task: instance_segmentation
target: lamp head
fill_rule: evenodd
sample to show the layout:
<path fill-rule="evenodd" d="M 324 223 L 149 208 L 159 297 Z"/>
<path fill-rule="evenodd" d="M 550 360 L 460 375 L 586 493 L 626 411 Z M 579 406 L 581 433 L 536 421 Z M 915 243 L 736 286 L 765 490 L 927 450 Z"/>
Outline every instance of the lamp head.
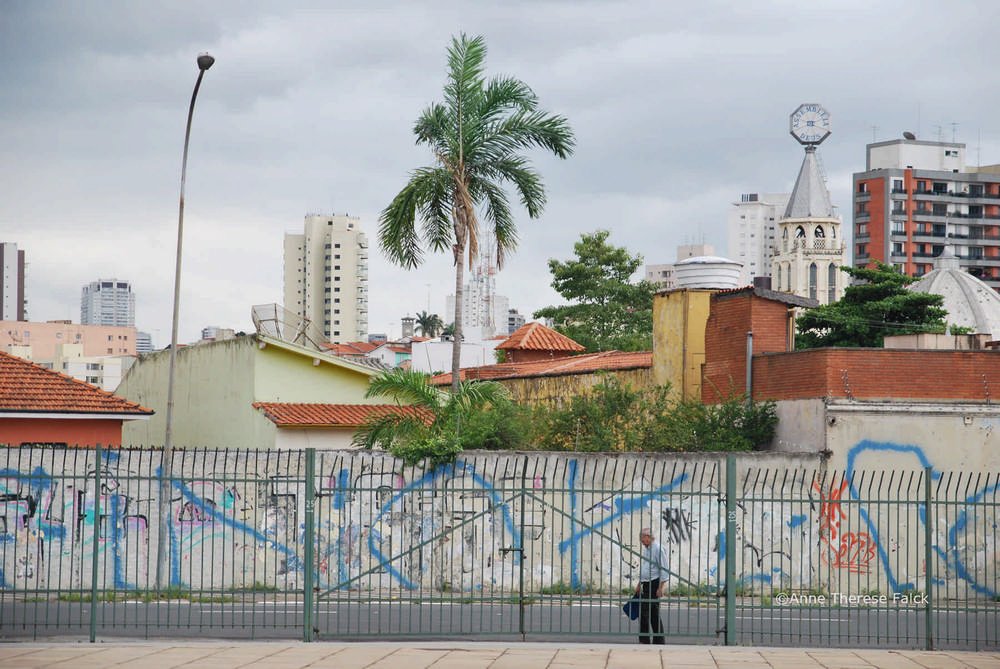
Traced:
<path fill-rule="evenodd" d="M 215 61 L 214 57 L 207 53 L 200 53 L 197 58 L 197 62 L 198 66 L 201 71 L 206 71 L 211 68 Z"/>

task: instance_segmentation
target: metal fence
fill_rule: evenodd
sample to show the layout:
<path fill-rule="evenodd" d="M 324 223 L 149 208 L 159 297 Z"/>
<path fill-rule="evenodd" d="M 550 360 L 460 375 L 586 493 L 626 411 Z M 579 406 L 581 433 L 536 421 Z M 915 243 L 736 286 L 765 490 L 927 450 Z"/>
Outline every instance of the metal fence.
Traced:
<path fill-rule="evenodd" d="M 669 642 L 738 644 L 998 648 L 998 639 L 998 476 L 931 471 L 831 471 L 812 458 L 708 455 L 680 456 L 492 453 L 470 455 L 451 465 L 429 469 L 405 466 L 388 456 L 358 452 L 196 450 L 174 452 L 169 499 L 160 500 L 162 450 L 5 449 L 0 466 L 0 637 L 85 636 L 178 636 L 327 639 L 404 638 L 478 638 L 634 641 L 639 630 L 620 610 L 638 582 L 640 528 L 650 526 L 671 555 L 671 580 L 661 608 Z M 160 532 L 160 513 L 167 513 L 166 533 Z"/>

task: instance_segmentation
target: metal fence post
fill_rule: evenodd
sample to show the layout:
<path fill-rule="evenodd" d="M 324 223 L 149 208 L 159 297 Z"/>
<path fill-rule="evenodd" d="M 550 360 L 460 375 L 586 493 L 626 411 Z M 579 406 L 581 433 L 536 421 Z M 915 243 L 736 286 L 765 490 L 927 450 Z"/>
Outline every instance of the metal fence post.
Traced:
<path fill-rule="evenodd" d="M 99 443 L 95 448 L 96 457 L 93 528 L 91 577 L 92 575 L 91 592 L 90 622 L 89 629 L 89 642 L 96 643 L 98 593 L 98 573 L 99 557 L 98 552 L 99 546 L 101 515 L 100 501 L 101 497 L 101 470 L 102 450 Z"/>
<path fill-rule="evenodd" d="M 934 577 L 933 566 L 933 549 L 932 542 L 933 534 L 932 489 L 931 480 L 932 468 L 928 465 L 924 470 L 925 533 L 924 531 L 925 553 L 926 615 L 926 622 L 926 650 L 934 650 L 933 600 L 932 594 Z"/>
<path fill-rule="evenodd" d="M 736 645 L 736 617 L 735 613 L 736 577 L 736 462 L 735 455 L 728 453 L 726 461 L 726 487 L 725 506 L 726 520 L 725 543 L 725 645 Z"/>
<path fill-rule="evenodd" d="M 305 503 L 304 575 L 304 613 L 303 618 L 304 630 L 303 641 L 308 642 L 313 641 L 314 619 L 313 621 L 315 554 L 314 550 L 315 518 L 315 457 L 316 453 L 314 448 L 307 448 L 305 452 Z"/>
<path fill-rule="evenodd" d="M 524 543 L 526 493 L 527 492 L 526 479 L 526 472 L 528 461 L 528 457 L 524 455 L 522 467 L 520 499 L 520 521 L 519 532 L 520 540 L 518 548 L 519 556 L 519 631 L 522 641 L 526 641 L 525 626 L 524 569 L 525 558 Z"/>

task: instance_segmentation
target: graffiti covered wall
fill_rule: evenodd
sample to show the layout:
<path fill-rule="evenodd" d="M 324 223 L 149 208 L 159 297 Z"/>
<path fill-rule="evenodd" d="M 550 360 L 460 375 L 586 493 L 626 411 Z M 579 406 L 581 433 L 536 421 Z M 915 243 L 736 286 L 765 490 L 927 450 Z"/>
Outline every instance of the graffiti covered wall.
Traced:
<path fill-rule="evenodd" d="M 816 454 L 739 454 L 737 465 L 734 537 L 725 533 L 725 456 L 701 455 L 471 453 L 452 466 L 427 469 L 405 467 L 389 456 L 343 451 L 316 451 L 313 505 L 316 579 L 321 591 L 467 592 L 498 596 L 524 590 L 618 593 L 634 586 L 639 574 L 639 528 L 650 526 L 671 555 L 672 587 L 719 592 L 725 584 L 727 542 L 736 542 L 735 585 L 745 594 L 780 590 L 892 593 L 927 590 L 926 529 L 931 523 L 933 583 L 943 595 L 958 597 L 996 597 L 997 477 L 935 473 L 932 482 L 936 503 L 928 514 L 922 466 L 934 466 L 915 446 L 860 440 L 837 471 Z M 0 467 L 0 589 L 19 591 L 89 588 L 93 560 L 97 559 L 100 589 L 130 590 L 150 588 L 155 578 L 159 545 L 159 451 L 110 451 L 98 462 L 93 451 L 10 449 Z M 305 451 L 229 451 L 177 452 L 173 465 L 167 535 L 163 537 L 170 585 L 210 590 L 300 590 L 304 568 L 306 515 Z M 870 469 L 871 458 L 913 459 L 915 466 Z"/>

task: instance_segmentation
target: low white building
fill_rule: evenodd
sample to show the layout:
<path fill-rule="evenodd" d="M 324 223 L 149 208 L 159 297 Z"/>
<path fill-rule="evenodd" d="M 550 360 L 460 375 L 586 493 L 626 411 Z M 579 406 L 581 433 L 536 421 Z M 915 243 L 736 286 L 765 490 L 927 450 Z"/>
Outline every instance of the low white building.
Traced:
<path fill-rule="evenodd" d="M 411 346 L 411 369 L 422 372 L 433 374 L 452 370 L 452 361 L 453 341 L 436 339 L 422 342 L 414 342 Z M 465 340 L 461 345 L 460 368 L 475 367 L 496 364 L 495 348 L 507 338 L 506 337 L 476 341 Z"/>

